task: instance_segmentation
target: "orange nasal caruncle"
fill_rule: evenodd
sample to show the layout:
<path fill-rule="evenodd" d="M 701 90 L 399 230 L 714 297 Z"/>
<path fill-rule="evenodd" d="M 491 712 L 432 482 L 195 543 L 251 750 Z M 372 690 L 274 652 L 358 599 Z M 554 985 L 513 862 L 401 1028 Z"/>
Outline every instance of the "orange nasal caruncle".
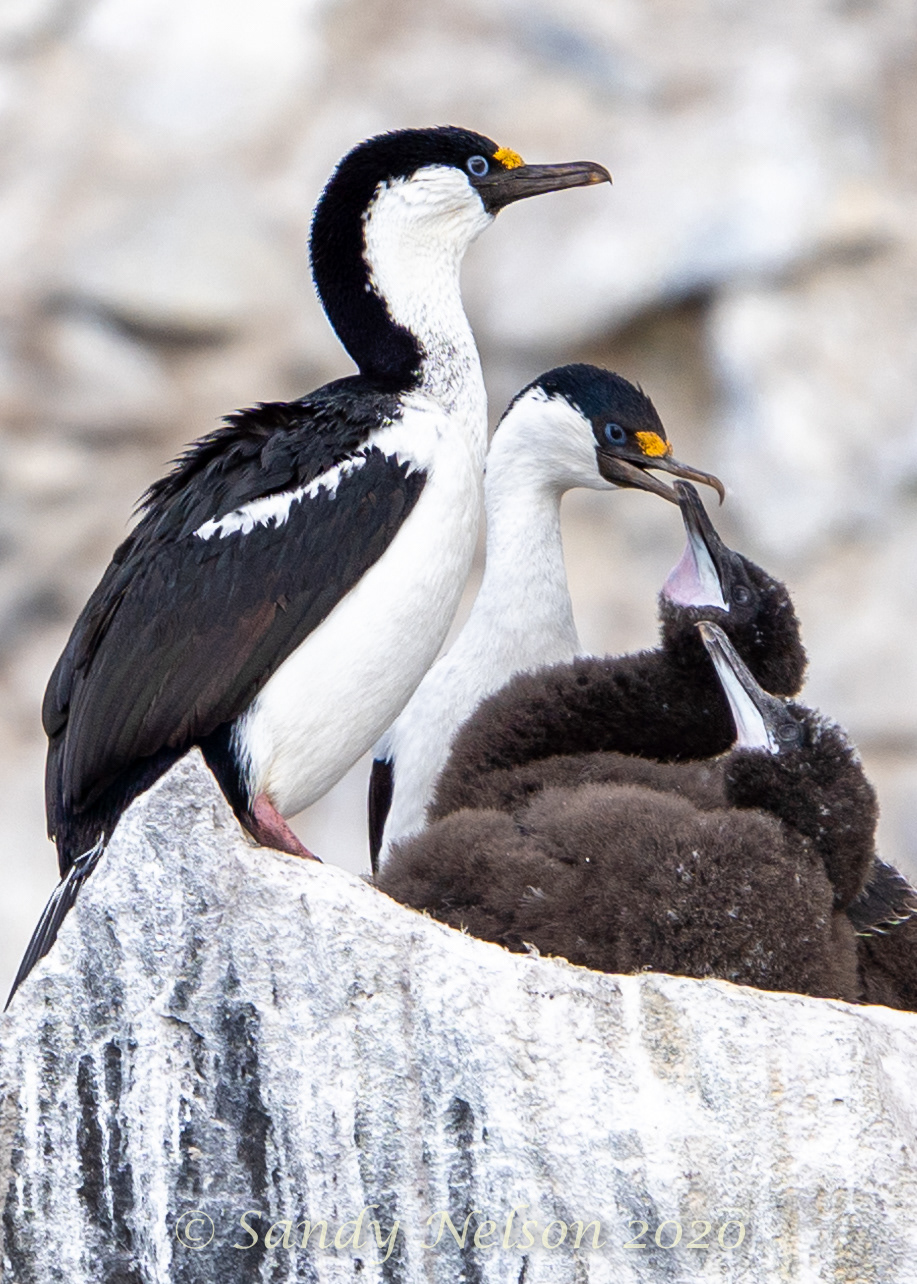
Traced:
<path fill-rule="evenodd" d="M 647 431 L 640 431 L 635 434 L 637 442 L 645 455 L 652 457 L 663 457 L 672 453 L 672 445 L 655 432 Z"/>
<path fill-rule="evenodd" d="M 523 166 L 525 163 L 519 154 L 509 148 L 501 147 L 494 154 L 493 159 L 497 161 L 508 169 L 514 169 Z"/>

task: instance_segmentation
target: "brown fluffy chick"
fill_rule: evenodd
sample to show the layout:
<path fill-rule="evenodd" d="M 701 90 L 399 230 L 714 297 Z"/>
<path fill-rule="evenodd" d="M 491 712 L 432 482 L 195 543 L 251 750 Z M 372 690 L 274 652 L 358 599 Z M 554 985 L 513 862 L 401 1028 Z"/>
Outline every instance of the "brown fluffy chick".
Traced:
<path fill-rule="evenodd" d="M 676 482 L 688 542 L 685 553 L 660 594 L 661 641 L 657 649 L 618 657 L 591 657 L 519 675 L 485 701 L 458 731 L 427 816 L 433 821 L 461 808 L 488 805 L 484 797 L 496 797 L 506 772 L 550 758 L 610 752 L 667 762 L 706 759 L 728 751 L 734 736 L 729 708 L 694 625 L 708 619 L 721 626 L 766 692 L 790 696 L 800 690 L 807 664 L 797 618 L 787 588 L 720 540 L 693 485 Z M 490 773 L 502 773 L 488 783 Z"/>
<path fill-rule="evenodd" d="M 585 660 L 518 678 L 484 704 L 459 735 L 431 812 L 441 819 L 464 808 L 505 811 L 524 825 L 524 809 L 545 789 L 597 784 L 629 784 L 672 793 L 706 810 L 726 805 L 722 757 L 685 761 L 684 753 L 719 753 L 731 740 L 734 727 L 721 691 L 693 627 L 702 616 L 720 621 L 767 687 L 791 695 L 801 685 L 805 664 L 798 623 L 785 587 L 722 544 L 692 486 L 678 486 L 688 540 L 685 553 L 661 594 L 662 642 L 658 650 L 635 656 Z M 866 1001 L 917 1011 L 917 923 L 910 920 L 917 894 L 897 872 L 876 859 L 868 886 L 847 910 L 858 936 L 860 991 Z M 428 896 L 421 907 L 464 906 L 464 913 L 483 913 L 490 926 L 479 931 L 490 939 L 501 938 L 483 901 L 475 911 L 462 898 L 473 883 L 459 877 L 456 891 L 456 869 L 439 871 L 445 884 L 435 891 L 436 871 L 419 868 L 414 890 L 392 886 L 393 894 L 407 901 L 426 884 Z M 480 822 L 464 817 L 440 834 L 443 842 L 454 827 L 468 838 L 483 824 L 508 841 L 506 823 L 493 816 Z M 656 750 L 674 759 L 667 763 L 627 755 Z M 858 879 L 858 855 L 853 853 L 853 883 Z M 499 878 L 491 891 L 500 903 Z"/>
<path fill-rule="evenodd" d="M 791 696 L 800 688 L 806 664 L 797 621 L 786 587 L 722 543 L 692 485 L 676 484 L 687 535 L 686 551 L 660 596 L 661 644 L 655 651 L 629 656 L 580 660 L 519 677 L 482 705 L 458 735 L 429 813 L 433 820 L 467 807 L 515 811 L 544 788 L 592 783 L 640 784 L 685 796 L 707 806 L 723 787 L 716 758 L 731 742 L 733 720 L 693 627 L 702 617 L 719 622 L 767 690 Z M 910 922 L 917 905 L 917 893 L 897 871 L 876 859 L 866 888 L 848 910 L 859 937 L 861 988 L 867 1001 L 917 1011 L 917 922 Z M 697 797 L 699 781 L 709 800 Z"/>
<path fill-rule="evenodd" d="M 874 859 L 875 799 L 854 752 L 838 727 L 808 710 L 766 695 L 720 629 L 703 628 L 738 731 L 736 746 L 716 767 L 689 766 L 677 794 L 645 763 L 643 783 L 590 783 L 542 788 L 514 811 L 462 810 L 448 816 L 396 850 L 378 882 L 383 891 L 456 927 L 520 952 L 530 947 L 600 971 L 627 972 L 649 969 L 699 977 L 716 977 L 761 988 L 856 1000 L 860 996 L 856 932 L 844 908 L 861 889 Z"/>

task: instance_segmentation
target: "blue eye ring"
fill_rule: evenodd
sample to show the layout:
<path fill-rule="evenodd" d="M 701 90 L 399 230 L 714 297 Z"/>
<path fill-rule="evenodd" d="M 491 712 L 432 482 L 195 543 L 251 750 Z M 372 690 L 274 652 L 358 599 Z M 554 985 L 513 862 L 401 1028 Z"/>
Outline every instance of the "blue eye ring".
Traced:
<path fill-rule="evenodd" d="M 611 422 L 605 425 L 604 431 L 604 435 L 609 444 L 620 445 L 626 441 L 627 435 L 626 430 L 619 424 Z"/>
<path fill-rule="evenodd" d="M 489 172 L 490 164 L 486 157 L 482 155 L 474 155 L 467 160 L 466 167 L 468 171 L 473 177 L 480 178 L 484 176 Z"/>

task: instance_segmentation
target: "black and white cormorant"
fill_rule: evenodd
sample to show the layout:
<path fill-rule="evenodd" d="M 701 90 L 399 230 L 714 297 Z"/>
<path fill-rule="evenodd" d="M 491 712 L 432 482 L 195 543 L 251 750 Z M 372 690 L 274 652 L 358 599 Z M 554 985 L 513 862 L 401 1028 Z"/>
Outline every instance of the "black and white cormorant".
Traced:
<path fill-rule="evenodd" d="M 677 502 L 676 492 L 647 470 L 658 469 L 722 488 L 716 478 L 674 461 L 662 422 L 648 396 L 619 375 L 592 365 L 571 364 L 543 373 L 516 395 L 499 423 L 487 455 L 484 486 L 487 533 L 485 571 L 469 619 L 447 654 L 429 671 L 402 713 L 377 746 L 369 793 L 370 846 L 374 872 L 393 844 L 421 831 L 437 777 L 447 759 L 453 735 L 486 696 L 503 686 L 513 674 L 572 660 L 581 650 L 568 589 L 560 528 L 560 507 L 563 494 L 575 486 L 607 491 L 632 486 Z"/>
<path fill-rule="evenodd" d="M 856 932 L 846 909 L 863 886 L 874 862 L 875 799 L 855 752 L 839 728 L 811 711 L 763 691 L 720 628 L 703 622 L 699 627 L 735 724 L 733 750 L 718 761 L 715 779 L 703 779 L 692 764 L 665 765 L 654 781 L 651 763 L 637 759 L 640 776 L 628 784 L 595 783 L 543 788 L 511 812 L 489 809 L 456 811 L 395 851 L 380 880 L 387 893 L 448 923 L 519 952 L 531 947 L 602 971 L 631 972 L 647 969 L 856 1001 L 860 995 Z M 686 776 L 680 788 L 672 787 L 678 772 Z"/>
<path fill-rule="evenodd" d="M 317 205 L 312 226 L 311 255 L 315 284 L 328 318 L 360 372 L 291 403 L 267 404 L 229 417 L 225 426 L 194 444 L 144 498 L 140 522 L 120 548 L 80 617 L 46 691 L 42 717 L 50 742 L 47 770 L 47 814 L 64 878 L 33 938 L 14 987 L 43 953 L 125 807 L 194 744 L 199 745 L 241 821 L 261 843 L 308 855 L 283 820 L 325 793 L 398 714 L 435 657 L 455 611 L 472 556 L 478 523 L 486 425 L 485 393 L 478 356 L 460 299 L 459 270 L 464 251 L 504 206 L 523 197 L 610 180 L 606 169 L 590 162 L 529 167 L 518 155 L 467 129 L 444 127 L 394 132 L 361 143 L 340 162 Z"/>

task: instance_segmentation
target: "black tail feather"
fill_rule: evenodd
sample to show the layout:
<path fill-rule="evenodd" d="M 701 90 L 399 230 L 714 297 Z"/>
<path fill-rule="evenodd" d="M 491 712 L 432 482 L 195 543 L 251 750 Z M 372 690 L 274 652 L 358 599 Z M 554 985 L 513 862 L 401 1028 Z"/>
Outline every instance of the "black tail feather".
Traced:
<path fill-rule="evenodd" d="M 378 872 L 380 855 L 386 822 L 391 806 L 394 787 L 394 762 L 389 758 L 381 759 L 375 758 L 372 765 L 368 795 L 368 819 L 371 866 L 374 877 Z"/>
<path fill-rule="evenodd" d="M 877 933 L 881 934 L 905 921 L 917 913 L 917 890 L 893 867 L 876 858 L 868 883 L 862 893 L 847 909 L 847 915 L 859 935 Z"/>
<path fill-rule="evenodd" d="M 51 896 L 32 935 L 10 991 L 4 1010 L 8 1007 L 16 991 L 38 961 L 48 953 L 57 937 L 61 924 L 75 901 L 82 885 L 94 870 L 105 849 L 106 839 L 104 835 L 95 845 L 80 855 L 70 866 Z"/>

